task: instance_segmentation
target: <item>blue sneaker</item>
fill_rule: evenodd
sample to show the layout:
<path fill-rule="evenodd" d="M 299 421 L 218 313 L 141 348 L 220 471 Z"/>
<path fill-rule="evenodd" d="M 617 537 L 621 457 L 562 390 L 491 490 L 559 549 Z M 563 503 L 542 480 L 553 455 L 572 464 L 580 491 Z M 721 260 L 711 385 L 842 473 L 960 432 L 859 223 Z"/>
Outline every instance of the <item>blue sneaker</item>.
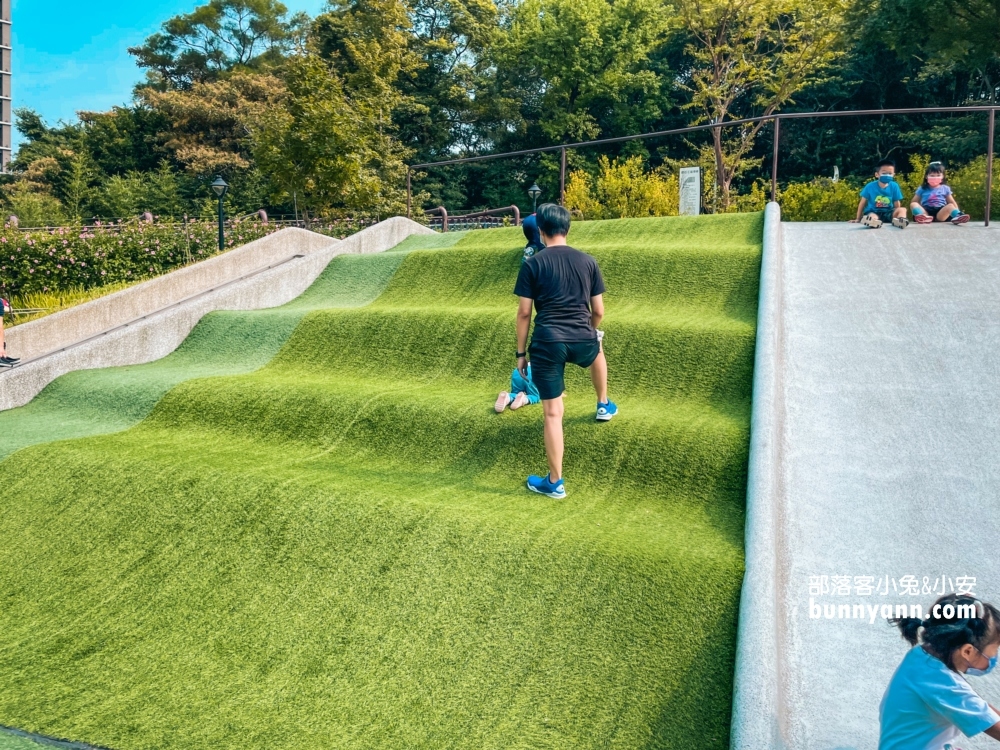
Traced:
<path fill-rule="evenodd" d="M 597 404 L 596 419 L 598 421 L 609 421 L 617 414 L 618 408 L 615 403 L 610 401 Z"/>
<path fill-rule="evenodd" d="M 566 497 L 563 478 L 553 483 L 549 481 L 549 476 L 541 477 L 534 475 L 530 475 L 527 480 L 527 488 L 532 491 L 556 499 L 562 499 Z"/>

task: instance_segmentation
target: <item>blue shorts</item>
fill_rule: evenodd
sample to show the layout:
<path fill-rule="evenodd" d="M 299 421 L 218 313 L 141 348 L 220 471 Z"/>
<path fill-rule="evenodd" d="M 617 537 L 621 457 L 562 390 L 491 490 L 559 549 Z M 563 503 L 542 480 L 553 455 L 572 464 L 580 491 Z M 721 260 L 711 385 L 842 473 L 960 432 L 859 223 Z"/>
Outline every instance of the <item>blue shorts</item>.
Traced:
<path fill-rule="evenodd" d="M 589 367 L 596 359 L 600 351 L 600 342 L 596 338 L 574 342 L 564 342 L 532 341 L 529 347 L 529 353 L 532 370 L 532 379 L 537 388 L 541 399 L 548 400 L 560 397 L 565 389 L 564 373 L 566 363 L 572 363 L 584 368 Z"/>

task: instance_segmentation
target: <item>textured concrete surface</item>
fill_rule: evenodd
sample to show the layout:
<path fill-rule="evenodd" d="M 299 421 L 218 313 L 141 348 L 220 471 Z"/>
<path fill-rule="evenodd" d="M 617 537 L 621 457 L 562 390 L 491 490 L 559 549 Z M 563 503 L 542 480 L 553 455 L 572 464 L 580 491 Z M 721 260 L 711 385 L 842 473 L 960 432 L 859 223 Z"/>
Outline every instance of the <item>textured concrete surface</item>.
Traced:
<path fill-rule="evenodd" d="M 882 604 L 929 606 L 944 589 L 956 588 L 961 576 L 976 577 L 973 591 L 988 601 L 1000 602 L 1000 564 L 994 551 L 1000 523 L 995 507 L 1000 489 L 1000 228 L 951 225 L 872 230 L 846 224 L 783 224 L 780 238 L 765 243 L 754 392 L 747 527 L 747 568 L 742 601 L 732 739 L 734 748 L 858 749 L 878 746 L 878 702 L 908 646 L 882 616 Z M 1000 679 L 993 675 L 969 680 L 993 704 L 1000 702 Z M 865 619 L 842 618 L 822 605 L 865 605 Z M 849 593 L 839 596 L 833 576 L 846 576 Z M 965 748 L 993 746 L 981 737 L 962 743 Z M 905 593 L 908 575 L 916 578 L 917 595 Z M 864 577 L 873 577 L 871 595 L 866 593 Z M 878 608 L 872 624 L 870 606 Z"/>
<path fill-rule="evenodd" d="M 142 363 L 161 358 L 175 349 L 204 315 L 214 310 L 248 310 L 279 306 L 298 296 L 311 284 L 334 256 L 344 253 L 372 253 L 387 250 L 412 234 L 433 231 L 402 217 L 391 218 L 339 242 L 304 230 L 288 229 L 252 243 L 255 261 L 265 258 L 264 268 L 250 266 L 249 255 L 244 255 L 243 273 L 233 272 L 230 266 L 193 275 L 194 265 L 81 307 L 91 307 L 104 303 L 95 313 L 106 327 L 94 332 L 81 312 L 66 325 L 74 339 L 51 324 L 44 328 L 30 328 L 35 322 L 23 325 L 29 335 L 20 342 L 25 348 L 8 347 L 11 352 L 35 351 L 40 354 L 25 356 L 21 366 L 0 372 L 0 410 L 13 408 L 27 403 L 54 379 L 70 371 Z M 36 321 L 69 320 L 66 314 L 78 308 Z M 42 344 L 31 341 L 30 332 L 37 331 Z M 177 282 L 170 279 L 176 275 L 183 275 Z M 52 341 L 62 342 L 52 350 Z M 270 242 L 274 247 L 258 245 Z M 114 297 L 122 301 L 119 308 Z"/>
<path fill-rule="evenodd" d="M 8 329 L 6 335 L 8 351 L 14 356 L 27 360 L 58 349 L 128 321 L 136 319 L 216 286 L 224 284 L 285 259 L 296 253 L 308 254 L 332 247 L 338 240 L 297 228 L 287 228 L 271 235 L 99 299 Z"/>

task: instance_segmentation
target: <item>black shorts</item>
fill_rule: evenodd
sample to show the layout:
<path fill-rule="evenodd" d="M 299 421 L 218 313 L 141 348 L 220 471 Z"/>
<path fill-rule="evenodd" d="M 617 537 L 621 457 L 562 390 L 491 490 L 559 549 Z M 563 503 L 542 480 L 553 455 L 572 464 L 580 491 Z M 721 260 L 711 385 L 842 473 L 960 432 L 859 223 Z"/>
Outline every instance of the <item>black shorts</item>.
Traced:
<path fill-rule="evenodd" d="M 882 222 L 886 223 L 891 223 L 893 218 L 894 208 L 888 208 L 886 209 L 872 209 L 869 213 L 875 213 Z"/>
<path fill-rule="evenodd" d="M 600 351 L 600 342 L 596 339 L 572 342 L 553 342 L 532 340 L 528 350 L 532 369 L 532 380 L 538 389 L 541 400 L 557 399 L 565 390 L 564 374 L 566 362 L 586 368 L 593 364 Z"/>

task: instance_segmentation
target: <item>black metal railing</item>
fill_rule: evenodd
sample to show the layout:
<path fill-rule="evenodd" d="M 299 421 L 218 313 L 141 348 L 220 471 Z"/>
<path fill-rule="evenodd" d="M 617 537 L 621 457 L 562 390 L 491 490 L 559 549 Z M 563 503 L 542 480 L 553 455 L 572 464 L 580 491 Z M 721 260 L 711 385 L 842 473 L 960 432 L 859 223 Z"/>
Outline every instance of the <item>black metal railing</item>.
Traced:
<path fill-rule="evenodd" d="M 414 170 L 550 152 L 560 151 L 560 179 L 559 204 L 564 203 L 566 172 L 566 149 L 573 149 L 685 134 L 764 122 L 774 122 L 774 138 L 771 168 L 771 200 L 777 200 L 777 187 L 781 125 L 781 120 L 838 117 L 982 112 L 988 115 L 987 155 L 986 166 L 985 225 L 989 225 L 990 217 L 994 151 L 995 116 L 998 107 L 991 105 L 971 106 L 877 109 L 865 110 L 774 113 L 758 117 L 747 118 L 633 135 L 578 142 L 499 153 L 453 159 L 410 165 L 407 169 L 407 217 L 412 216 L 412 178 Z"/>

